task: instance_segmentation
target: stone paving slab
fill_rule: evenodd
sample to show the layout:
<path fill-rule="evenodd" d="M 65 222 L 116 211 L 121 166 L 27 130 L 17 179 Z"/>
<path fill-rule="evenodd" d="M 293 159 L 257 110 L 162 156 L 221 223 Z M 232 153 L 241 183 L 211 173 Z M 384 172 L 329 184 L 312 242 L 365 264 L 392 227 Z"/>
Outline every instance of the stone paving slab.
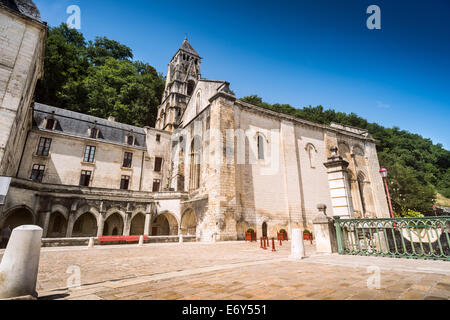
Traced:
<path fill-rule="evenodd" d="M 290 248 L 288 241 L 275 252 L 259 249 L 259 243 L 225 242 L 212 244 L 195 243 L 173 244 L 151 244 L 141 247 L 133 246 L 103 246 L 92 249 L 80 248 L 42 248 L 37 290 L 41 299 L 89 300 L 93 299 L 116 300 L 316 300 L 350 300 L 403 299 L 412 300 L 433 299 L 450 299 L 450 262 L 333 255 L 317 255 L 312 245 L 306 244 L 307 259 L 299 261 L 289 260 Z M 79 266 L 82 288 L 67 288 L 67 279 L 74 274 L 66 273 L 70 266 Z M 369 267 L 380 269 L 380 289 L 368 288 L 368 280 L 372 273 L 367 271 Z"/>

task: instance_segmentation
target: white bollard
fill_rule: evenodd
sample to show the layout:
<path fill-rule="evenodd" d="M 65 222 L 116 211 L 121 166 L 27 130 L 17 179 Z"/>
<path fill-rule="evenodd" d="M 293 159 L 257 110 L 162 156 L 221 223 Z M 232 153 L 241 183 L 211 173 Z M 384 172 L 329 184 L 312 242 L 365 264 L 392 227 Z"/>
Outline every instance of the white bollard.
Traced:
<path fill-rule="evenodd" d="M 139 239 L 138 247 L 139 245 L 139 247 L 143 246 L 144 242 L 144 237 L 141 235 Z"/>
<path fill-rule="evenodd" d="M 24 225 L 14 229 L 0 265 L 0 299 L 12 298 L 16 297 L 27 296 L 37 297 L 36 287 L 39 264 L 41 243 L 43 229 L 37 226 L 31 225 Z"/>
<path fill-rule="evenodd" d="M 303 234 L 302 230 L 298 229 L 294 229 L 292 230 L 291 243 L 291 254 L 288 259 L 300 260 L 304 258 L 305 256 L 305 250 L 303 240 Z"/>
<path fill-rule="evenodd" d="M 179 243 L 182 244 L 184 242 L 183 237 L 183 236 L 181 233 L 179 236 Z"/>
<path fill-rule="evenodd" d="M 88 247 L 88 249 L 93 248 L 94 248 L 94 239 L 92 236 L 89 240 Z"/>

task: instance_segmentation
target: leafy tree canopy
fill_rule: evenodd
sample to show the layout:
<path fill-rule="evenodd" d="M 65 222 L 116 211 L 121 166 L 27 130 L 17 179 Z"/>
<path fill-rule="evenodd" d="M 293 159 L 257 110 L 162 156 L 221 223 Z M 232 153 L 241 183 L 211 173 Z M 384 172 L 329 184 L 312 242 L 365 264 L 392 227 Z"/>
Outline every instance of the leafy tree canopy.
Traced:
<path fill-rule="evenodd" d="M 114 115 L 117 121 L 138 126 L 154 126 L 156 120 L 157 108 L 162 98 L 164 87 L 164 77 L 149 64 L 139 61 L 133 61 L 133 54 L 130 48 L 116 41 L 103 37 L 98 37 L 93 41 L 87 42 L 82 34 L 76 30 L 68 28 L 65 23 L 57 27 L 50 28 L 47 42 L 44 69 L 44 78 L 38 83 L 36 91 L 36 100 L 43 103 L 70 110 L 105 118 Z"/>

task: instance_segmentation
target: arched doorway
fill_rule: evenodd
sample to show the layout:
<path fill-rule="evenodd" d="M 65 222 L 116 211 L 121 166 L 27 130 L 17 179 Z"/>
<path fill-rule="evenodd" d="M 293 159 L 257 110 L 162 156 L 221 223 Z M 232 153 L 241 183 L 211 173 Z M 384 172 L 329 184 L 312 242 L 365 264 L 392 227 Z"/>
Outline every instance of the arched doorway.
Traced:
<path fill-rule="evenodd" d="M 267 237 L 268 235 L 268 231 L 267 233 L 268 227 L 266 222 L 264 222 L 262 226 L 262 235 L 263 237 Z"/>
<path fill-rule="evenodd" d="M 182 235 L 196 235 L 197 220 L 195 214 L 193 210 L 189 209 L 184 213 L 182 218 L 181 221 L 181 229 Z"/>
<path fill-rule="evenodd" d="M 145 231 L 144 229 L 145 227 L 145 215 L 141 213 L 139 213 L 132 219 L 131 224 L 130 231 L 130 235 L 144 235 Z"/>
<path fill-rule="evenodd" d="M 152 236 L 176 235 L 178 235 L 178 223 L 176 219 L 172 214 L 168 213 L 163 213 L 155 218 L 152 223 Z"/>
<path fill-rule="evenodd" d="M 2 226 L 2 228 L 8 227 L 9 226 L 11 230 L 13 230 L 17 227 L 24 225 L 29 225 L 33 224 L 33 214 L 27 208 L 23 207 L 12 210 L 7 216 L 7 217 Z"/>
<path fill-rule="evenodd" d="M 73 228 L 72 237 L 95 237 L 97 234 L 97 221 L 95 217 L 92 213 L 87 212 L 80 216 L 76 221 Z"/>
<path fill-rule="evenodd" d="M 55 212 L 51 214 L 48 227 L 47 237 L 50 238 L 61 238 L 66 236 L 67 225 L 67 221 L 65 217 L 59 212 Z"/>
<path fill-rule="evenodd" d="M 124 228 L 124 224 L 122 216 L 118 213 L 117 212 L 108 217 L 108 219 L 104 222 L 103 235 L 106 236 L 122 235 L 123 233 Z"/>

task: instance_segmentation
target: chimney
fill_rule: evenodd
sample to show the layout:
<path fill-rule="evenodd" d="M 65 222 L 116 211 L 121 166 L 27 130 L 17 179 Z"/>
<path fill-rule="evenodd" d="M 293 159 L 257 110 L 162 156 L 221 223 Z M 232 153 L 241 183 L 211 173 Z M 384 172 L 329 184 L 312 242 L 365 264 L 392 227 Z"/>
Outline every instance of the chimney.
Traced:
<path fill-rule="evenodd" d="M 113 116 L 109 116 L 107 120 L 113 122 L 115 122 L 115 117 Z"/>

